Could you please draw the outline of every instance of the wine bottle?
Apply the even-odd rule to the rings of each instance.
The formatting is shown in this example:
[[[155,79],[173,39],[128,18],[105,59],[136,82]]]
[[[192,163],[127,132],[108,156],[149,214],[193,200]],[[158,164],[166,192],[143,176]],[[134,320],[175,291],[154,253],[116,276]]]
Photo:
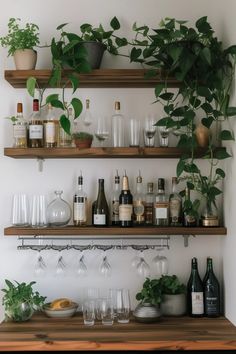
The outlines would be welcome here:
[[[27,122],[24,118],[23,113],[23,107],[22,103],[17,103],[17,112],[16,119],[13,124],[13,137],[14,141],[13,146],[17,148],[26,148],[27,146]]]
[[[92,215],[93,225],[96,226],[109,226],[109,209],[105,195],[104,186],[104,179],[100,179],[98,180],[99,186],[97,199],[93,205],[92,211]]]
[[[202,317],[204,314],[204,308],[203,289],[203,285],[200,277],[198,272],[198,268],[197,259],[194,257],[192,260],[191,274],[187,285],[187,296],[188,314],[192,317]]]
[[[45,121],[44,122],[44,146],[47,148],[57,147],[57,143],[58,125],[58,120],[56,119],[52,105],[49,102],[48,106],[48,110]]]
[[[213,271],[213,263],[212,258],[208,257],[207,260],[207,267],[206,274],[204,278],[203,286],[204,290],[204,312],[205,316],[210,317],[219,317],[220,315],[220,286],[218,281]]]
[[[153,183],[151,182],[150,181],[147,185],[147,191],[145,199],[145,224],[148,225],[153,225],[154,219],[154,196],[155,198],[153,191]]]
[[[118,102],[115,102],[115,113],[116,114],[112,115],[112,143],[113,147],[123,147],[125,146],[124,139],[124,133],[125,135],[124,128],[124,117],[120,112],[120,102],[116,101]]]
[[[115,226],[119,226],[119,205],[120,187],[120,177],[118,174],[118,170],[117,173],[115,177],[114,189],[113,190],[111,201],[111,209],[112,219],[111,217],[112,225]]]
[[[29,122],[29,147],[34,148],[39,148],[43,147],[43,122],[40,115],[39,106],[39,100],[34,98],[33,103],[33,112],[30,117]]]
[[[145,204],[143,190],[142,179],[140,171],[139,170],[139,175],[136,180],[136,192],[134,195],[133,205],[134,219],[134,224],[137,225],[135,226],[144,225],[145,221]]]
[[[75,226],[86,226],[87,220],[87,196],[85,192],[83,190],[83,180],[82,173],[78,178],[78,189],[75,194],[74,196],[73,209],[73,221]]]
[[[182,199],[180,195],[176,192],[177,182],[177,177],[172,177],[172,192],[170,195],[169,199],[170,217],[170,223],[169,221],[170,226],[182,226]]]
[[[130,191],[129,186],[128,178],[125,171],[122,182],[122,189],[121,193],[119,197],[119,218],[120,226],[123,227],[132,227],[133,225],[133,197]]]
[[[158,181],[158,192],[155,199],[155,225],[160,226],[168,226],[169,218],[169,199],[165,193],[165,181],[163,178],[159,178]]]
[[[187,186],[185,189],[185,200],[183,206],[183,223],[185,227],[196,227],[197,225],[197,220],[194,212],[192,208],[192,204],[190,198],[190,190]]]

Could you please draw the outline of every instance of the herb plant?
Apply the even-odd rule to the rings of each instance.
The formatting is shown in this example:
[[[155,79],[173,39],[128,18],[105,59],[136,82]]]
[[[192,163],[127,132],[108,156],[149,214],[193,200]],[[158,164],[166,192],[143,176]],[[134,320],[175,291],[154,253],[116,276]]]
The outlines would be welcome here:
[[[186,290],[186,286],[180,282],[177,276],[175,275],[163,275],[160,279],[160,281],[163,295],[164,294],[169,294],[174,295],[178,294],[185,293]]]
[[[162,286],[160,279],[154,279],[146,278],[146,280],[144,281],[142,290],[136,294],[136,298],[137,300],[142,302],[143,303],[149,303],[156,306],[160,304],[161,303],[163,299]]]

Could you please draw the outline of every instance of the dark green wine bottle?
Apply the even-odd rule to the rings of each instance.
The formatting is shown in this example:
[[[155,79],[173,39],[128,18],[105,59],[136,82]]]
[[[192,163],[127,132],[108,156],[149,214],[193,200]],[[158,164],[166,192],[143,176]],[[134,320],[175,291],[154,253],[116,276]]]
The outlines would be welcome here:
[[[197,258],[192,258],[191,274],[188,282],[187,289],[187,298],[188,314],[192,317],[202,317],[204,314],[204,305],[203,290],[203,286],[198,270]]]
[[[105,195],[104,186],[104,179],[99,179],[98,182],[99,184],[98,195],[96,200],[93,204],[92,209],[92,222],[94,226],[109,226],[109,209]]]
[[[220,315],[220,286],[218,281],[213,271],[213,263],[212,258],[208,257],[207,260],[207,267],[206,274],[204,278],[204,284],[203,282],[204,292],[204,310],[205,316],[210,317],[219,317]]]

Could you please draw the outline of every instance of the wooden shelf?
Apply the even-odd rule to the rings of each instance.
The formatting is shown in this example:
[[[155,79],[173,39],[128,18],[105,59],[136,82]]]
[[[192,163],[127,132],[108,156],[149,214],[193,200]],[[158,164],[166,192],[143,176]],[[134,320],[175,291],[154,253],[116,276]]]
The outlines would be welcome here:
[[[227,351],[235,353],[236,347],[236,329],[230,321],[223,317],[217,318],[162,317],[157,323],[146,324],[135,322],[133,318],[128,324],[120,324],[116,322],[111,326],[103,326],[100,321],[96,321],[94,326],[89,327],[84,325],[82,316],[77,314],[71,318],[59,319],[48,318],[43,314],[35,314],[30,320],[22,323],[4,322],[0,324],[0,351],[55,351],[100,351],[124,351],[128,350],[139,351],[153,350],[161,353],[173,351],[180,353],[184,351],[204,351],[201,353],[215,353],[221,350],[225,353]]]
[[[147,70],[141,69],[101,69],[97,70],[93,70],[90,74],[79,74],[79,87],[84,88],[152,88],[163,81],[163,78],[161,76],[161,72],[158,76],[148,79],[143,76]],[[28,77],[34,76],[37,80],[40,87],[49,87],[48,82],[51,74],[51,70],[5,70],[5,79],[15,88],[26,88],[26,81]],[[177,80],[173,78],[168,78],[168,87],[178,87],[179,84]],[[66,76],[62,75],[62,84],[66,83],[65,82],[65,77]]]
[[[171,158],[179,158],[187,151],[174,147],[168,147],[146,148],[142,147],[138,148],[128,147],[117,148],[107,147],[102,148],[96,147],[87,149],[69,148],[14,148],[8,147],[4,149],[4,155],[9,157],[16,158],[41,158],[45,159],[52,158],[164,158],[162,159]],[[195,156],[198,157],[203,157],[205,150],[203,149],[197,149]]]
[[[22,227],[8,227],[4,229],[4,235],[9,236],[35,236],[33,235],[42,236],[81,236],[79,235],[97,236],[101,235],[108,236],[135,236],[146,235],[148,236],[169,235],[226,235],[228,230],[224,227],[194,227],[190,228],[184,227],[136,227],[127,228],[113,227],[95,227],[91,226],[81,227],[67,226],[65,227],[50,227],[44,228]]]

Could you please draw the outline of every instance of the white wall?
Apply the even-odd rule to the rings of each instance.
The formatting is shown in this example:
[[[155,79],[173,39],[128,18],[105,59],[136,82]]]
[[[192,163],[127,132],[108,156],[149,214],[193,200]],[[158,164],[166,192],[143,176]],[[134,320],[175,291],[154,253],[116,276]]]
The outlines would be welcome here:
[[[108,198],[112,175],[117,167],[121,173],[126,168],[133,186],[135,177],[141,167],[145,183],[151,180],[156,182],[158,177],[167,177],[169,189],[171,176],[175,174],[176,160],[47,160],[44,164],[44,171],[39,174],[35,160],[16,160],[4,157],[2,152],[0,159],[1,170],[0,177],[0,226],[1,239],[0,256],[0,285],[2,289],[5,278],[21,281],[27,281],[35,279],[34,270],[36,255],[33,251],[17,251],[16,247],[19,243],[15,237],[3,237],[3,228],[10,225],[11,202],[12,194],[20,192],[27,192],[30,196],[35,192],[45,193],[51,201],[55,189],[59,188],[63,190],[65,199],[71,202],[75,187],[76,177],[81,169],[84,175],[85,187],[92,201],[96,197],[97,189],[96,182],[99,177],[105,178],[107,196]],[[140,24],[147,24],[151,27],[156,27],[162,17],[171,16],[181,19],[189,19],[192,23],[201,16],[208,15],[211,23],[220,37],[225,25],[224,7],[226,2],[215,5],[215,1],[173,0],[119,0],[100,0],[96,1],[88,0],[49,0],[45,3],[31,0],[7,0],[4,5],[4,10],[0,15],[0,36],[5,33],[9,17],[18,17],[26,21],[37,23],[40,27],[41,43],[47,42],[56,32],[56,26],[65,22],[70,22],[70,31],[75,31],[81,23],[86,22],[97,24],[101,22],[105,25],[115,14],[120,20],[126,36],[130,36],[130,29],[134,21]],[[50,300],[55,297],[68,296],[79,302],[82,292],[82,288],[86,286],[113,287],[126,287],[130,288],[133,299],[142,282],[135,273],[130,264],[135,252],[131,251],[116,251],[108,252],[109,260],[112,265],[113,273],[111,279],[102,279],[97,270],[102,258],[102,252],[86,252],[86,261],[90,270],[89,277],[85,279],[75,278],[73,271],[79,254],[71,251],[63,255],[70,266],[70,273],[63,279],[58,279],[52,275],[58,255],[51,251],[44,254],[48,267],[48,273],[45,279],[37,279],[37,289]],[[214,259],[216,275],[221,279],[222,263],[222,244],[221,237],[210,237],[199,236],[190,240],[189,248],[184,248],[182,236],[171,237],[170,250],[165,252],[169,260],[170,266],[170,273],[176,273],[184,282],[188,279],[190,268],[190,261],[193,256],[198,257],[201,276],[205,271],[206,257],[210,255]],[[78,94],[81,99],[90,98],[92,103],[91,108],[95,118],[100,114],[111,115],[115,100],[120,99],[125,116],[132,115],[142,117],[148,112],[152,112],[158,115],[159,107],[150,104],[153,100],[153,89],[79,89]],[[4,70],[13,68],[12,58],[7,58],[6,50],[1,49],[0,72],[1,117],[15,114],[16,101],[23,101],[26,115],[30,114],[31,100],[23,89],[13,89],[4,79]],[[11,146],[11,125],[3,118],[0,122],[0,144],[2,150],[4,146]],[[106,56],[103,63],[103,67],[130,67],[128,63],[123,59]],[[48,50],[44,49],[38,51],[39,58],[37,68],[49,68],[50,62]],[[156,252],[150,251],[145,253],[146,260],[150,263]],[[231,319],[236,321],[236,314],[230,315],[232,304],[226,306],[228,315]],[[96,6],[96,12],[91,10]],[[226,295],[230,302],[230,295]]]

